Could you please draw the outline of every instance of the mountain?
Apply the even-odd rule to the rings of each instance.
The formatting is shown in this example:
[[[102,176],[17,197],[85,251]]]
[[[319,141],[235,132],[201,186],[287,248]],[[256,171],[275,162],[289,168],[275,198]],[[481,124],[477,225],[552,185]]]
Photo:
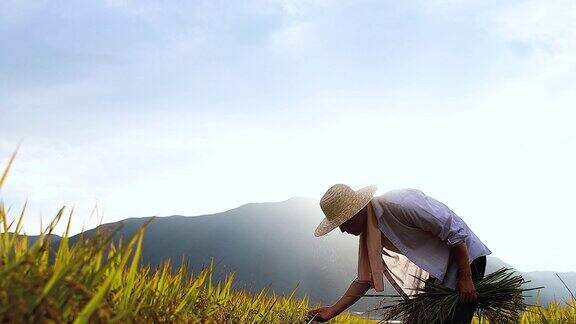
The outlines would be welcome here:
[[[332,303],[340,297],[356,275],[358,237],[342,233],[337,229],[331,233],[319,238],[314,237],[313,233],[316,226],[324,217],[317,200],[296,197],[282,202],[250,203],[231,210],[215,214],[189,217],[179,215],[155,218],[147,227],[143,245],[142,264],[156,266],[169,258],[176,267],[185,256],[195,272],[213,258],[217,265],[216,279],[220,279],[229,271],[235,271],[235,288],[244,288],[255,292],[269,285],[275,293],[287,294],[298,285],[297,296],[308,295],[313,302]],[[528,272],[523,274],[526,279],[532,280],[531,286],[547,286],[540,294],[541,303],[546,303],[555,298],[567,298],[569,293],[553,272]],[[113,228],[123,225],[115,239],[126,238],[133,234],[149,217],[126,219],[120,222],[104,224],[98,227]],[[380,298],[365,297],[350,309],[363,311],[378,304]],[[511,267],[497,258],[488,257],[487,273],[504,266]],[[559,274],[571,288],[576,287],[576,272]],[[391,287],[387,285],[384,294],[396,294]],[[71,244],[78,240],[79,234],[71,237]],[[96,229],[85,231],[84,235],[92,235]],[[532,297],[528,302],[535,302]]]
[[[564,272],[542,271],[523,272],[519,271],[514,271],[517,273],[522,275],[524,279],[530,281],[526,286],[527,288],[542,287],[546,287],[542,290],[526,293],[530,295],[527,299],[529,303],[535,304],[539,301],[543,304],[547,304],[552,301],[555,300],[559,301],[568,299],[570,296],[570,291],[565,287],[567,286],[574,293],[576,293],[576,272]],[[486,273],[490,273],[502,267],[514,268],[497,258],[488,256]]]
[[[52,246],[57,246],[57,245],[61,239],[61,237],[55,234],[50,234],[46,236],[51,240],[51,241]],[[28,244],[33,244],[38,240],[40,236],[38,235],[29,235],[28,238]]]

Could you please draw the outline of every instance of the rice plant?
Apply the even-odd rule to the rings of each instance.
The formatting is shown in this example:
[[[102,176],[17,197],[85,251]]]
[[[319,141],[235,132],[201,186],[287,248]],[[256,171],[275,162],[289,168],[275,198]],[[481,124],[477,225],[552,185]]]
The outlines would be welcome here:
[[[69,235],[72,211],[68,216],[66,229],[57,247],[52,246],[50,238],[57,223],[64,217],[65,207],[61,208],[50,223],[41,230],[40,238],[30,244],[28,237],[21,234],[22,222],[26,208],[25,203],[17,218],[15,228],[0,198],[0,323],[154,323],[159,322],[184,323],[304,323],[308,309],[320,305],[309,305],[308,298],[294,298],[297,287],[287,296],[277,295],[265,288],[255,295],[243,290],[232,290],[234,272],[229,273],[222,282],[212,282],[214,267],[212,263],[195,273],[190,269],[186,259],[174,270],[169,259],[154,269],[139,264],[145,230],[153,218],[141,226],[129,239],[116,242],[112,239],[120,227],[113,229],[98,228],[93,236],[85,238],[82,232],[76,244],[70,244]],[[16,155],[14,151],[0,178],[0,193]],[[333,323],[351,322],[355,317],[344,314],[331,321]]]
[[[562,282],[570,294],[570,299],[566,301],[555,301],[544,307],[537,305],[530,307],[528,311],[523,313],[521,316],[520,322],[524,324],[542,323],[569,324],[576,323],[576,297],[568,285],[563,281],[561,277],[557,275],[558,279]]]

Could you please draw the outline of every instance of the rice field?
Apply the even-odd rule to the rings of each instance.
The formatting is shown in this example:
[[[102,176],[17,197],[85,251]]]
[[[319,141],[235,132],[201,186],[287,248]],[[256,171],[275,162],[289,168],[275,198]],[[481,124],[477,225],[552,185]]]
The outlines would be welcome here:
[[[571,324],[576,323],[576,300],[572,299],[571,301],[551,303],[547,307],[535,306],[530,307],[528,311],[525,312],[521,315],[519,324],[538,324],[542,323],[559,324]],[[480,321],[476,316],[473,321],[474,324],[489,323],[486,321]]]
[[[72,213],[68,215],[66,230],[57,248],[52,247],[49,238],[58,222],[65,217],[65,208],[61,208],[34,243],[30,243],[26,236],[20,235],[22,222],[26,209],[26,203],[13,218],[6,210],[0,197],[0,323],[145,323],[162,322],[209,323],[306,323],[307,310],[322,306],[310,304],[307,298],[294,298],[297,287],[287,296],[277,295],[264,289],[256,294],[241,290],[233,290],[234,272],[229,273],[220,283],[213,281],[214,266],[210,264],[194,273],[186,261],[175,267],[168,260],[156,268],[139,265],[146,227],[152,219],[139,228],[134,235],[125,241],[115,242],[111,239],[115,231],[98,230],[92,237],[79,239],[74,245],[69,243],[69,230]],[[568,304],[553,304],[545,308],[533,307],[521,316],[521,323],[576,323],[576,304],[574,300]],[[329,322],[358,324],[378,322],[344,313]],[[15,157],[14,152],[0,178],[0,193]]]
[[[143,225],[128,240],[115,243],[112,239],[114,230],[98,230],[91,238],[81,237],[73,246],[69,242],[69,231],[72,213],[68,215],[66,230],[57,248],[51,246],[50,235],[60,220],[65,217],[65,207],[61,208],[34,243],[30,245],[27,236],[20,235],[22,222],[26,209],[26,203],[11,221],[0,196],[0,323],[120,323],[184,322],[189,323],[305,323],[307,311],[321,305],[311,305],[306,297],[302,299],[294,298],[297,287],[288,296],[276,295],[265,288],[255,294],[240,290],[233,290],[234,272],[229,273],[221,282],[213,282],[214,268],[211,264],[194,273],[186,261],[174,268],[169,259],[155,269],[139,266],[145,229],[152,219]],[[355,323],[356,317],[343,313],[331,323]],[[16,154],[14,152],[0,178],[0,193]]]
[[[63,208],[43,232],[43,236],[32,244],[28,244],[28,237],[18,235],[25,207],[16,221],[15,231],[10,233],[13,222],[9,224],[4,205],[0,204],[0,225],[3,230],[0,236],[0,321],[4,323],[126,323],[176,322],[197,323],[303,323],[307,312],[311,306],[306,299],[294,299],[295,288],[288,296],[269,294],[265,288],[256,294],[231,289],[235,274],[230,272],[222,282],[213,282],[212,275],[214,268],[212,264],[195,273],[190,271],[186,261],[174,269],[168,259],[162,266],[153,269],[139,266],[139,262],[146,223],[128,241],[115,243],[111,240],[112,232],[99,231],[90,238],[83,238],[71,246],[68,241],[69,216],[67,230],[57,248],[52,263],[49,257],[51,246],[47,238],[56,223],[63,217]],[[343,316],[333,323],[350,322],[351,317]]]

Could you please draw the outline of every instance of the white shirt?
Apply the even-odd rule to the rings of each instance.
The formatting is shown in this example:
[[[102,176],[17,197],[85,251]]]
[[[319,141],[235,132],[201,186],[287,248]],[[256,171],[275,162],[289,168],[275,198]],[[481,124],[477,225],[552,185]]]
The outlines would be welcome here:
[[[451,288],[456,288],[458,266],[455,259],[450,259],[450,246],[465,242],[468,249],[469,263],[478,257],[491,254],[491,252],[472,231],[463,220],[444,204],[416,189],[401,189],[390,191],[380,196],[373,197],[372,202],[380,231],[385,235],[401,254],[396,253],[383,246],[383,257],[387,278],[401,295],[411,295],[417,292],[414,288],[423,286],[423,282],[415,279],[410,275],[415,275],[425,280],[429,276],[436,278],[439,283]]]

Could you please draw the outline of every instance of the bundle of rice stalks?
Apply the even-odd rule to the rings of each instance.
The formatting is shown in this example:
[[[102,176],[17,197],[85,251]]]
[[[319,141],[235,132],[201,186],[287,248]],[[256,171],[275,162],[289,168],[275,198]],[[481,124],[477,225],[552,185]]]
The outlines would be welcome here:
[[[524,303],[523,292],[542,288],[544,287],[530,288],[522,288],[521,286],[529,282],[519,275],[514,275],[513,269],[502,268],[497,271],[486,276],[475,284],[477,295],[477,310],[481,318],[485,318],[491,323],[518,323],[521,312],[525,311],[529,305]],[[443,323],[450,320],[453,316],[459,299],[458,291],[441,285],[427,282],[425,288],[419,289],[419,293],[408,299],[402,300],[396,304],[377,308],[384,309],[384,321],[395,319],[401,319],[406,323]]]

